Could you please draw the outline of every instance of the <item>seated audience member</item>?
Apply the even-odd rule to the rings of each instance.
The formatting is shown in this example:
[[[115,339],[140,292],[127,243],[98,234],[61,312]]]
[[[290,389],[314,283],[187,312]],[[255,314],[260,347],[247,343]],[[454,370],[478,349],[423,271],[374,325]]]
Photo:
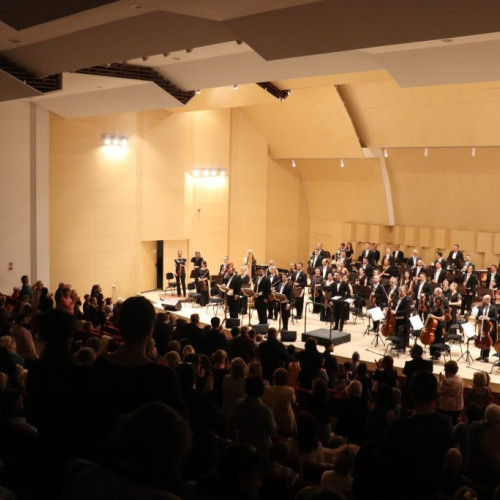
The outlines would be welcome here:
[[[394,421],[387,432],[381,443],[379,451],[382,462],[382,470],[391,470],[391,481],[386,482],[383,498],[392,499],[409,499],[436,498],[438,494],[440,479],[444,464],[445,455],[451,444],[451,427],[450,420],[445,416],[434,412],[433,407],[437,397],[437,380],[430,372],[420,372],[414,375],[410,389],[414,404],[414,414],[410,417]]]
[[[265,388],[262,378],[254,377],[247,377],[245,383],[246,397],[239,400],[236,406],[235,420],[238,428],[238,439],[240,442],[247,443],[253,446],[262,453],[266,454],[272,443],[272,438],[275,434],[277,430],[276,422],[274,418],[272,410],[262,402],[262,398]]]
[[[104,500],[116,499],[125,500],[141,499],[146,500],[174,500],[178,497],[168,492],[176,487],[180,479],[183,462],[190,447],[190,434],[186,421],[174,410],[160,402],[150,402],[123,417],[113,432],[105,449],[102,465],[82,460],[76,460],[67,468],[62,485],[62,499],[81,500],[87,499]]]
[[[347,498],[351,498],[352,482],[352,475],[354,467],[354,463],[356,455],[359,449],[359,446],[350,444],[342,446],[338,449],[334,459],[334,469],[331,471],[325,471],[321,478],[321,486],[327,488],[336,490],[342,493]]]
[[[0,337],[0,346],[4,347],[8,350],[13,362],[17,365],[24,366],[24,360],[17,352],[17,347],[15,342],[13,338],[9,335],[4,336]]]
[[[31,333],[27,328],[30,321],[30,317],[24,314],[19,314],[16,318],[12,331],[12,335],[17,347],[17,352],[25,361],[28,365],[33,360],[38,359],[38,354],[36,350],[33,337]]]
[[[480,371],[476,371],[473,375],[473,386],[467,395],[465,403],[467,404],[471,403],[475,403],[480,407],[483,415],[486,408],[491,402],[491,390],[489,386],[489,376],[486,372]]]
[[[121,307],[119,321],[119,330],[124,342],[118,350],[97,359],[95,366],[95,393],[97,398],[98,408],[101,413],[100,420],[104,426],[110,425],[114,418],[122,414],[128,413],[151,401],[157,401],[162,402],[181,412],[183,408],[179,384],[175,372],[168,367],[158,364],[147,357],[146,348],[153,330],[155,314],[153,305],[145,297],[137,296],[128,298]]]
[[[296,430],[296,424],[295,417],[292,406],[296,404],[295,392],[293,388],[289,386],[289,377],[286,368],[278,368],[273,375],[273,385],[267,388],[262,399],[264,403],[271,408],[277,425],[278,431],[285,434],[293,434]]]
[[[244,397],[246,393],[245,386],[245,378],[247,366],[241,358],[235,358],[231,361],[230,374],[224,377],[222,389],[222,417],[225,422],[233,422],[236,414],[236,407],[238,400]]]

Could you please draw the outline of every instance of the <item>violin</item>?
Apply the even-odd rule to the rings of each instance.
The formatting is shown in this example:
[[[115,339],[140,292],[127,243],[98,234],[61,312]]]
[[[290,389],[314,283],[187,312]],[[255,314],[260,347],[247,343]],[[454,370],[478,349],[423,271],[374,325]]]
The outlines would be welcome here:
[[[422,331],[419,338],[421,343],[425,345],[432,345],[435,341],[435,331],[438,325],[438,320],[434,318],[430,318],[428,315],[426,322]]]
[[[492,339],[490,333],[492,326],[492,322],[488,320],[483,319],[481,322],[478,334],[475,340],[475,345],[478,349],[485,350],[491,348],[492,344]]]

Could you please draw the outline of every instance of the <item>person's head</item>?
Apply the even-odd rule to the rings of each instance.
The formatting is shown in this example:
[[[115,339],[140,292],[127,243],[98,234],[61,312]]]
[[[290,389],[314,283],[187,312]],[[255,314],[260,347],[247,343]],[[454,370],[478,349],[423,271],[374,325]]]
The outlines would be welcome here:
[[[248,376],[245,381],[245,388],[247,397],[260,398],[264,394],[265,390],[265,386],[262,378],[255,376]]]
[[[267,333],[268,339],[276,339],[277,337],[277,329],[273,327],[268,329],[268,335]]]
[[[191,323],[195,325],[198,325],[200,320],[199,314],[195,313],[192,313],[190,317]]]
[[[80,366],[89,367],[93,367],[97,356],[95,350],[89,347],[82,347],[75,353],[74,358],[76,364]]]
[[[172,340],[170,340],[167,344],[167,352],[172,351],[174,351],[177,352],[180,356],[181,352],[181,345],[179,341],[174,339]]]
[[[314,379],[312,387],[312,397],[316,400],[324,403],[328,402],[330,398],[328,390],[328,385],[325,379],[321,377],[318,377]]]
[[[491,404],[486,407],[485,412],[484,418],[487,423],[493,426],[494,426],[500,423],[500,406],[499,406],[495,404]]]
[[[489,294],[485,294],[482,298],[483,307],[484,306],[489,306],[491,301],[491,296]]]
[[[227,358],[227,353],[226,351],[222,349],[217,349],[211,356],[214,366],[223,366],[226,364]]]
[[[195,354],[195,350],[193,346],[188,344],[187,346],[186,344],[182,350],[182,358],[184,359],[188,356],[194,354]]]
[[[421,272],[419,275],[419,279],[422,283],[426,281],[427,277],[426,273],[425,272]]]
[[[354,464],[356,456],[359,450],[359,446],[354,444],[348,444],[340,447],[337,451],[334,461],[334,469],[337,474],[345,477],[349,476],[352,472],[354,468]]]
[[[433,403],[437,397],[438,389],[437,381],[432,373],[421,371],[423,372],[417,372],[412,378],[410,385],[410,393],[412,398],[415,403]]]
[[[245,362],[242,358],[238,357],[232,359],[231,364],[230,370],[232,379],[233,378],[244,378],[245,376],[247,366]]]
[[[452,376],[458,373],[458,366],[457,362],[453,360],[450,360],[445,363],[444,368],[446,377],[447,376]]]
[[[262,365],[257,361],[253,361],[248,364],[248,377],[262,377]]]
[[[473,272],[474,268],[472,265],[469,265],[467,268],[467,273],[470,274]]]
[[[286,349],[289,355],[291,360],[294,361],[295,359],[296,349],[294,345],[293,344],[289,344]]]
[[[182,258],[182,254],[183,254],[182,250],[178,250],[177,255],[178,253],[178,258]]]
[[[462,464],[462,455],[459,449],[455,448],[451,448],[446,452],[444,466],[444,470],[455,473],[459,473],[460,468]]]
[[[176,369],[181,360],[180,354],[176,351],[170,351],[165,354],[165,361],[167,365],[168,366],[173,369]]]
[[[442,266],[440,262],[441,261],[436,261],[435,265],[435,269],[439,271],[440,269],[441,271]]]
[[[220,319],[217,317],[215,316],[211,318],[210,322],[213,329],[218,329],[220,326]]]
[[[361,382],[357,380],[353,380],[346,388],[346,394],[348,398],[360,397],[362,393],[362,386]]]
[[[477,403],[471,402],[465,406],[464,411],[466,421],[470,423],[478,421],[482,420],[483,412],[481,408]]]
[[[125,342],[137,342],[144,341],[152,334],[155,318],[155,312],[154,307],[151,302],[144,297],[140,296],[136,296],[126,299],[121,307],[119,321],[118,325],[120,333]]]
[[[279,368],[274,371],[273,376],[273,384],[279,386],[287,386],[289,383],[289,375],[287,370],[283,368]]]
[[[232,326],[230,333],[232,338],[234,338],[240,335],[240,328],[238,326],[234,326],[233,328]]]
[[[368,367],[366,363],[362,362],[358,364],[357,375],[360,377],[365,376],[368,372]]]
[[[4,347],[10,352],[15,352],[16,350],[16,344],[12,336],[8,335],[7,335],[0,337],[0,346]]]
[[[104,466],[127,480],[161,489],[170,489],[178,478],[182,469],[183,460],[190,448],[190,433],[187,421],[174,410],[161,402],[150,402],[122,418],[112,434],[104,454]]]
[[[21,277],[21,281],[23,285],[27,285],[29,282],[29,277],[26,275],[24,275]]]
[[[75,316],[65,311],[57,309],[47,311],[42,317],[40,324],[40,335],[42,339],[46,341],[46,345],[41,357],[46,359],[49,358],[52,360],[66,361],[72,358],[70,349],[76,327],[76,321]]]
[[[321,276],[321,272],[320,268],[316,268],[315,271],[315,276],[319,277]]]
[[[484,372],[480,371],[476,371],[473,375],[473,387],[478,388],[480,388],[487,387],[489,382],[488,375]]]
[[[311,352],[317,351],[317,339],[313,337],[309,337],[306,341],[305,346],[305,350],[308,351],[313,351]]]
[[[281,282],[283,283],[287,283],[289,279],[288,275],[286,273],[282,273],[281,276]]]
[[[360,359],[360,355],[359,352],[355,351],[352,353],[351,360],[354,363],[358,363]]]
[[[327,341],[325,344],[324,348],[325,352],[333,352],[334,350],[334,345],[332,341]]]
[[[412,359],[418,359],[422,358],[423,354],[423,350],[422,346],[418,344],[414,344],[410,350],[410,354]]]

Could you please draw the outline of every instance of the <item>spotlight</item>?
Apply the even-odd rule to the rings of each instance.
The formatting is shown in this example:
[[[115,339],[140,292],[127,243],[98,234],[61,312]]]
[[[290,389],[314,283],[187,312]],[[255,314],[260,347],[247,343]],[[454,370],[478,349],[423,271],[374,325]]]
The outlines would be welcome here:
[[[203,175],[204,177],[208,177],[210,172],[208,167],[205,167],[203,170]]]
[[[424,157],[428,157],[429,151],[428,147],[425,147],[424,150]]]
[[[476,155],[476,147],[472,147],[471,154],[472,157],[475,157]]]
[[[114,135],[112,140],[112,144],[116,146],[120,145],[120,139],[118,135]]]
[[[123,147],[127,147],[129,142],[129,140],[127,136],[123,136],[121,139],[120,144]]]
[[[210,172],[211,176],[213,177],[218,175],[218,170],[214,167],[213,166]]]
[[[344,161],[342,158],[340,161],[340,167],[343,168],[345,167]]]
[[[219,171],[219,175],[222,177],[226,176],[226,170],[223,168],[222,167]]]
[[[142,59],[145,63],[149,58],[148,56],[143,56]]]
[[[238,90],[238,85],[236,84],[234,84],[233,87],[234,90]]]
[[[389,155],[387,148],[384,148],[383,151],[383,155],[386,159],[387,157],[388,159]]]
[[[291,164],[292,168],[295,168],[296,167],[296,163],[294,159],[293,158]]]
[[[196,89],[196,93],[197,95],[201,94],[201,89]]]
[[[200,170],[197,166],[193,171],[193,176],[195,177],[199,177],[200,175]]]
[[[111,137],[109,134],[105,134],[103,137],[104,146],[105,145],[111,145],[112,142]]]

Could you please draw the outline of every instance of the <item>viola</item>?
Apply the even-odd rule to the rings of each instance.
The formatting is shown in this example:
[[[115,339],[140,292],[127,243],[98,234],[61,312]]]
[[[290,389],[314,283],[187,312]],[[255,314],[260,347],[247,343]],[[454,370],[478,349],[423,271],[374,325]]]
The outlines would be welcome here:
[[[438,325],[438,319],[428,317],[419,338],[421,343],[425,345],[432,345],[435,341],[435,331]]]

